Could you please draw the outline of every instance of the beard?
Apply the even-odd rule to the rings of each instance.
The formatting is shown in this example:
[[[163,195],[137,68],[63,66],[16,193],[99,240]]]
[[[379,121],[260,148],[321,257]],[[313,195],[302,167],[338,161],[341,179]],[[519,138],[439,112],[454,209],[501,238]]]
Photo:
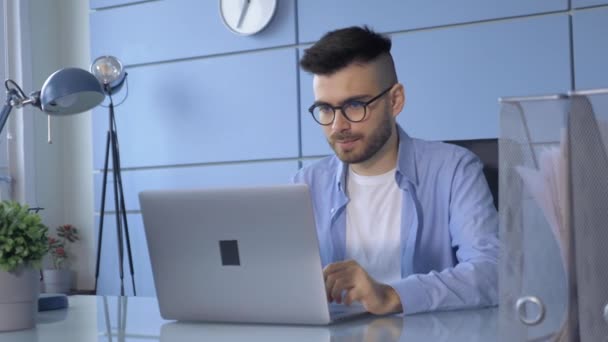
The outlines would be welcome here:
[[[387,112],[385,112],[383,119],[367,138],[362,133],[356,134],[349,131],[340,132],[332,134],[328,139],[328,143],[340,160],[346,163],[353,164],[364,162],[370,159],[384,146],[391,136],[392,132],[393,123],[391,119],[391,115]],[[344,149],[339,146],[338,142],[343,142],[354,141],[355,139],[364,144],[358,148],[350,149]]]

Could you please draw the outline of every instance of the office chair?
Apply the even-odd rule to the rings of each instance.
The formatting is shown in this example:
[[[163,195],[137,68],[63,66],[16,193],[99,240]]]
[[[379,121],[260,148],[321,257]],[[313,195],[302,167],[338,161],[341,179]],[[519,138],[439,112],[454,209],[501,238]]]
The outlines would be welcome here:
[[[499,162],[498,153],[498,139],[476,139],[474,140],[462,140],[446,141],[446,143],[454,144],[468,149],[477,155],[481,160],[484,165],[483,171],[493,197],[495,207],[498,209],[498,192],[499,188],[498,167]]]

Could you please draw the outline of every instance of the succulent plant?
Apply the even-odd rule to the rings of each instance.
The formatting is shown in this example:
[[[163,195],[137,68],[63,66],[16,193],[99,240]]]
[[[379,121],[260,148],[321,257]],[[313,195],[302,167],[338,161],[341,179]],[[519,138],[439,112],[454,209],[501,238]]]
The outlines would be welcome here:
[[[49,247],[47,237],[48,228],[42,223],[39,215],[29,211],[27,205],[22,205],[14,201],[0,201],[0,270],[11,272],[21,266],[31,266],[35,268],[40,268],[42,259],[48,251]]]

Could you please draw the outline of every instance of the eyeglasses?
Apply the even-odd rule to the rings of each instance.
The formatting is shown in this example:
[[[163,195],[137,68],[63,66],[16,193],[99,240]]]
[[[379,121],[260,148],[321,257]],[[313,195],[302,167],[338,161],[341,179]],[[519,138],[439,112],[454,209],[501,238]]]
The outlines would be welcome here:
[[[340,106],[332,106],[328,104],[322,103],[313,104],[308,110],[312,115],[315,121],[321,125],[327,126],[332,124],[335,120],[336,110],[340,109],[347,120],[351,122],[359,122],[365,119],[367,112],[367,107],[372,103],[384,95],[393,88],[394,84],[376,96],[367,101],[363,101],[353,100],[347,101]]]

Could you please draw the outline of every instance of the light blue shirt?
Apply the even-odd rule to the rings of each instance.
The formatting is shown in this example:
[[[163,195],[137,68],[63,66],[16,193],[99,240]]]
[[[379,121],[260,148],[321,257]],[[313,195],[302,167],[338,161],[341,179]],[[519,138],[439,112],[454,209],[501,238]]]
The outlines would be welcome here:
[[[402,201],[401,240],[401,279],[390,284],[399,294],[405,314],[435,310],[445,310],[496,305],[498,298],[497,264],[499,251],[498,234],[498,217],[488,185],[482,171],[483,165],[476,155],[461,147],[440,142],[430,142],[412,138],[398,125],[399,148],[395,180],[403,193]],[[312,197],[323,268],[330,263],[344,260],[346,245],[346,206],[349,200],[345,187],[348,165],[342,162],[335,156],[330,156],[301,169],[294,177],[294,183],[308,183]]]

